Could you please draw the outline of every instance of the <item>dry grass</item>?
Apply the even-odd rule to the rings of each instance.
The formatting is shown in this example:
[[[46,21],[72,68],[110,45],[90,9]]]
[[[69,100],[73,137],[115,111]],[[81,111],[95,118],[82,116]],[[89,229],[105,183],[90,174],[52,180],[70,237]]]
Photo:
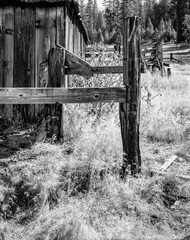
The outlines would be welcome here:
[[[147,74],[142,76],[142,103],[141,126],[141,143],[143,171],[137,180],[129,176],[125,183],[119,179],[119,171],[122,161],[122,148],[117,104],[105,104],[71,105],[67,106],[68,129],[66,143],[37,143],[29,149],[18,151],[7,160],[7,165],[0,170],[0,198],[1,202],[0,211],[1,216],[0,229],[0,239],[5,240],[94,240],[172,240],[187,240],[190,235],[188,231],[189,227],[190,205],[189,182],[176,178],[175,174],[180,168],[181,174],[188,174],[190,170],[189,160],[190,106],[189,94],[190,82],[184,75],[173,76],[169,79]],[[180,157],[164,175],[153,174],[152,169],[158,170],[168,157],[176,152]],[[112,79],[114,85],[117,80]]]

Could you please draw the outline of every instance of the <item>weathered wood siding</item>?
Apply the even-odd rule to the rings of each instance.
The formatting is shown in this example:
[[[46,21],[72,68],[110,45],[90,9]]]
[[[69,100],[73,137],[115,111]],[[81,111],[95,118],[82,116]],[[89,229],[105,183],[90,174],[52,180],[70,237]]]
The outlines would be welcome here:
[[[0,48],[0,54],[1,52],[0,58],[1,62],[0,63],[1,67],[0,76],[0,86],[5,87],[12,87],[13,85],[13,80],[14,52],[14,8],[12,7],[6,7],[2,9],[1,8],[0,17],[0,43],[1,41]],[[10,117],[10,116],[12,112],[12,106],[1,106],[0,110],[1,109],[3,109],[4,115],[6,117]]]
[[[65,86],[64,81],[61,81],[60,76],[56,79],[49,79],[49,73],[48,68],[49,64],[48,60],[49,54],[49,50],[55,48],[58,44],[77,54],[78,52],[83,50],[82,47],[84,42],[83,33],[81,29],[80,20],[71,4],[65,2],[62,5],[58,4],[50,5],[42,4],[28,5],[10,4],[6,6],[0,5],[0,87],[58,87]],[[9,117],[12,113],[12,106],[0,105],[0,116],[4,112]],[[34,107],[24,106],[17,107],[26,113],[32,111],[31,113],[34,114]],[[42,106],[38,106],[35,111],[38,113]],[[29,117],[25,115],[26,118]]]

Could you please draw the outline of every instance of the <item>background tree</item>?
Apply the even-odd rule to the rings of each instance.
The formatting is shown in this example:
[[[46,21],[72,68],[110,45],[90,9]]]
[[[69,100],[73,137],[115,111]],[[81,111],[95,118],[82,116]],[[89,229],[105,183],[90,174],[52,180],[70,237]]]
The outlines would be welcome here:
[[[113,43],[123,32],[123,23],[124,17],[129,16],[139,16],[141,20],[141,31],[143,38],[152,38],[156,36],[156,34],[162,36],[165,41],[169,41],[176,38],[178,42],[184,41],[188,36],[188,25],[186,15],[190,15],[190,0],[122,0],[104,0],[103,3],[105,7],[105,11],[99,11],[97,5],[97,0],[88,0],[85,7],[84,0],[79,0],[81,14],[87,29],[90,40],[92,42],[96,41],[97,38],[100,39],[100,31],[106,43]]]
[[[145,38],[148,39],[152,39],[154,36],[154,27],[150,18],[150,16],[148,19],[146,28],[145,33]]]
[[[88,0],[85,11],[85,17],[84,22],[87,29],[88,34],[90,42],[94,42],[94,30],[93,26],[94,28],[93,17],[93,0]]]
[[[104,39],[101,29],[99,29],[97,35],[97,41],[95,42],[100,43],[100,42],[104,43]]]
[[[83,21],[85,21],[85,10],[86,4],[85,6],[84,0],[79,0],[79,8],[81,16]]]
[[[97,22],[98,14],[98,9],[97,0],[94,0],[93,5],[93,29],[96,29],[97,30],[96,26]]]
[[[188,14],[186,14],[184,18],[183,25],[184,26],[183,35],[185,38],[188,44],[190,44],[190,15]]]
[[[158,28],[158,32],[160,36],[163,36],[165,34],[166,30],[166,28],[165,23],[163,18],[161,18],[160,23]]]
[[[171,2],[170,15],[174,23],[174,26],[176,30],[177,34],[177,42],[181,42],[185,40],[185,38],[183,34],[183,23],[185,19],[185,15],[190,13],[190,0],[171,0]]]

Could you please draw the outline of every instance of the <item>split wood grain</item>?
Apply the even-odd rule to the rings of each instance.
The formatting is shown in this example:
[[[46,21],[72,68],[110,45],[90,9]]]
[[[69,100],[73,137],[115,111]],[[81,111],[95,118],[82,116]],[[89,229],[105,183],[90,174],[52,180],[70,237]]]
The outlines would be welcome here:
[[[109,101],[120,102],[126,102],[126,89],[121,87],[117,88],[0,88],[0,104],[47,104],[62,103],[60,104],[67,103],[78,103],[105,102]]]
[[[140,149],[139,136],[140,114],[140,72],[141,74],[140,66],[141,66],[140,62],[141,58],[140,41],[139,26],[139,22],[137,17],[129,17],[125,18],[124,25],[124,38],[123,61],[123,82],[127,90],[126,93],[126,102],[120,104],[120,113],[121,131],[123,146],[123,151],[124,155],[122,168],[123,172],[123,179],[129,172],[134,176],[141,171],[141,160]]]

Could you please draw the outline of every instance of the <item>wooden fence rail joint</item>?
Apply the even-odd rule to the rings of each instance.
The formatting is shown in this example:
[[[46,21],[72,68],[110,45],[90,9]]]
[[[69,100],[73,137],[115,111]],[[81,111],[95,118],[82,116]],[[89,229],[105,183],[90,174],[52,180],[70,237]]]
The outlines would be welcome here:
[[[50,49],[50,35],[45,35],[43,45],[45,46],[44,57],[36,63],[33,75],[35,80],[33,84],[36,88],[0,88],[0,104],[49,104],[82,103],[87,103],[108,102],[112,101],[119,102],[119,111],[121,131],[123,147],[123,154],[122,177],[125,178],[130,172],[134,177],[140,172],[141,166],[141,159],[139,143],[140,108],[140,77],[141,63],[139,25],[139,19],[136,17],[129,17],[125,19],[124,25],[123,66],[93,66],[65,48],[58,44]],[[64,75],[71,75],[75,74],[91,76],[94,74],[120,74],[123,73],[123,87],[95,88],[68,88],[68,82]],[[61,106],[61,120],[62,135],[64,138],[64,106]],[[56,108],[53,106],[48,106],[52,115],[55,116]],[[9,86],[13,86],[13,75],[10,75],[11,80]],[[22,77],[21,83],[24,84],[27,80]],[[36,26],[40,28],[40,22]],[[158,59],[160,55],[158,55],[159,51],[157,51]],[[147,61],[144,57],[143,62]],[[37,52],[35,52],[36,56],[37,58]],[[9,66],[9,61],[8,63],[7,69]],[[23,86],[19,84],[17,86]]]

